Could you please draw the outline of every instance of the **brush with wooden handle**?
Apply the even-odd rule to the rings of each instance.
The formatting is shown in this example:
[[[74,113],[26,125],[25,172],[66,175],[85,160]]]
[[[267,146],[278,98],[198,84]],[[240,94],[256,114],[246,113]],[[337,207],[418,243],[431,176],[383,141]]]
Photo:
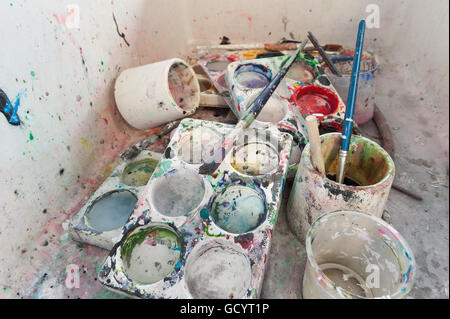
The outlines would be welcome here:
[[[305,119],[307,130],[310,147],[312,160],[312,163],[314,167],[320,174],[325,176],[326,174],[323,157],[321,149],[321,143],[319,134],[317,118],[313,115],[309,115]]]

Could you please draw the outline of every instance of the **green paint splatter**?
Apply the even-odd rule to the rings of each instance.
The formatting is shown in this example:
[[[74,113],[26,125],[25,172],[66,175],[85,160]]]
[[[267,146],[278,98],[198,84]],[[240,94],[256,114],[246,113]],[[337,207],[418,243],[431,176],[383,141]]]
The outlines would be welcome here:
[[[104,64],[104,62],[102,60],[101,63],[102,67]]]
[[[153,175],[155,178],[160,176],[164,174],[171,166],[171,161],[161,161],[159,165],[159,171],[155,172],[154,173]]]
[[[225,235],[221,233],[220,233],[216,235],[209,232],[209,225],[206,225],[205,229],[205,233],[209,236],[212,237],[224,237]]]
[[[62,119],[60,115],[58,115],[58,118],[61,122],[62,120]]]
[[[32,141],[34,140],[34,137],[31,131],[29,135],[29,140]]]
[[[34,76],[36,75],[34,71],[31,71],[30,73],[32,77],[36,77]]]

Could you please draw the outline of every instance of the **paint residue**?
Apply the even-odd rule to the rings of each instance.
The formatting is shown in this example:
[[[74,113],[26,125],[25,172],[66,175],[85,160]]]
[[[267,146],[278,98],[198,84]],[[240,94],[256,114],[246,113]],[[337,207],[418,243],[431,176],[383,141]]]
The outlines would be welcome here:
[[[150,226],[133,233],[127,238],[122,247],[121,254],[127,276],[132,280],[142,284],[151,284],[160,281],[174,270],[177,266],[181,253],[182,242],[175,232],[165,227]]]
[[[227,187],[223,193],[217,196],[214,202],[211,215],[216,225],[228,232],[238,234],[254,230],[256,228],[265,220],[266,212],[264,198],[255,190],[249,187],[237,185]]]

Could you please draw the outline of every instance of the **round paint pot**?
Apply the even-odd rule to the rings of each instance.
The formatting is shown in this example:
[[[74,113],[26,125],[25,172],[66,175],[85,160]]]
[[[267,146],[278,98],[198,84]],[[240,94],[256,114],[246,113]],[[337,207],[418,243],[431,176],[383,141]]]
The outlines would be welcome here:
[[[153,211],[168,217],[172,217],[187,216],[197,211],[204,201],[206,191],[205,180],[198,174],[192,170],[182,168],[163,175],[153,180],[149,187],[147,200]]]
[[[263,191],[257,186],[249,182],[244,185],[235,183],[229,185],[218,195],[214,199],[211,210],[211,217],[213,222],[221,229],[229,233],[236,234],[243,234],[254,230],[266,220],[267,212],[265,202],[265,197]]]
[[[334,113],[338,110],[339,103],[339,99],[337,95],[333,92],[330,89],[318,86],[309,85],[302,87],[298,88],[292,95],[290,100],[296,105],[298,106],[301,113],[307,115],[314,115],[320,118],[325,117]]]
[[[304,148],[294,182],[287,205],[287,220],[292,231],[301,242],[305,241],[307,231],[312,223],[320,216],[331,211],[342,209],[362,211],[377,217],[381,218],[395,175],[395,168],[393,160],[385,150],[376,143],[364,137],[353,135],[347,157],[344,184],[337,183],[335,179],[337,168],[341,137],[341,133],[328,133],[320,136],[322,152],[327,176],[323,176],[313,167],[309,142]]]
[[[152,159],[145,159],[140,161],[129,163],[124,169],[121,175],[121,180],[125,185],[138,187],[145,186],[148,182],[155,168],[159,161]]]
[[[128,190],[115,190],[106,193],[94,200],[87,210],[84,216],[86,225],[87,225],[92,229],[98,232],[103,232],[110,231],[122,228],[126,223],[134,209],[137,199],[136,195]]]
[[[169,226],[162,224],[151,224],[135,229],[129,233],[121,246],[120,254],[126,276],[135,283],[146,285],[155,283],[161,280],[174,271],[177,264],[181,258],[182,242],[181,238],[177,232]]]
[[[241,65],[235,70],[234,77],[235,81],[242,87],[245,89],[263,88],[268,84],[272,78],[272,74],[269,68],[259,64],[249,63],[251,64],[245,64]]]
[[[115,100],[120,113],[127,122],[132,126],[138,129],[145,129],[154,128],[168,122],[173,121],[194,113],[199,105],[200,99],[200,87],[193,70],[187,63],[180,59],[172,59],[125,70],[118,77],[115,84]]]
[[[251,270],[251,265],[246,253],[240,246],[223,239],[212,239],[194,247],[187,259],[185,271],[185,281],[188,292],[193,298],[200,299],[237,299],[246,297],[247,291],[250,287],[252,277]]]
[[[396,299],[405,297],[412,287],[416,267],[413,254],[409,246],[402,236],[390,225],[381,219],[362,212],[350,211],[335,211],[321,216],[312,225],[307,235],[306,242],[307,262],[303,280],[303,287],[302,294],[304,299]]]

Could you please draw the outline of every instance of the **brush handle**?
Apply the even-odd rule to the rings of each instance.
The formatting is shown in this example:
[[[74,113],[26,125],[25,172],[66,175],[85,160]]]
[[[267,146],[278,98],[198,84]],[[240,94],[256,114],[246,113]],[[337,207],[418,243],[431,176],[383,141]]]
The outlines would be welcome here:
[[[319,134],[317,118],[312,115],[308,115],[305,120],[308,134],[310,146],[311,154],[313,165],[320,173],[320,174],[325,175],[325,169],[323,157],[321,147],[321,143]]]
[[[220,157],[217,162],[215,161],[211,163],[206,163],[201,166],[199,170],[200,174],[211,174],[219,167],[221,163],[233,146],[235,139],[246,129],[250,126],[259,114],[288,71],[295,61],[297,57],[304,48],[308,41],[307,39],[301,43],[301,44],[292,56],[288,58],[278,73],[262,91],[246,111],[235,127],[225,138],[219,147],[213,143],[213,147],[209,149],[215,151],[220,150]]]
[[[355,105],[357,93],[361,59],[364,41],[365,25],[365,20],[361,20],[359,24],[357,39],[354,58],[352,73],[347,102],[345,116],[345,120],[343,125],[341,147],[341,151],[348,151],[350,143],[351,135],[353,127],[353,121]]]
[[[318,51],[325,63],[326,63],[328,67],[333,73],[334,74],[340,77],[341,75],[337,69],[328,57],[324,50],[323,49],[319,44],[317,40],[310,31],[309,33],[308,31],[308,37],[310,41],[311,41],[313,45]]]

